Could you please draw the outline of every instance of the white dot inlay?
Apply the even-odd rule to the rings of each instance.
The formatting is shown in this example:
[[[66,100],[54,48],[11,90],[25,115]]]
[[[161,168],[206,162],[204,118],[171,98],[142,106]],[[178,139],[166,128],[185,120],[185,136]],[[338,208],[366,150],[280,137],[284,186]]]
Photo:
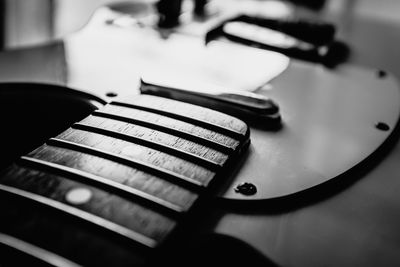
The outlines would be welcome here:
[[[92,193],[89,189],[85,188],[72,188],[66,195],[66,201],[74,205],[80,205],[88,202],[91,198],[93,194]]]

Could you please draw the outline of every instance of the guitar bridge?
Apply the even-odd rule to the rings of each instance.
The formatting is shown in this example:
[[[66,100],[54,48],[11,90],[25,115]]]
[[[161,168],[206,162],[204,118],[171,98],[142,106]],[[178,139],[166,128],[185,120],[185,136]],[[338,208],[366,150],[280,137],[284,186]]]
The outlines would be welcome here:
[[[0,204],[5,212],[0,224],[4,233],[31,245],[41,261],[54,254],[63,259],[85,265],[115,265],[140,264],[147,261],[152,252],[168,243],[181,233],[182,225],[189,223],[191,216],[206,197],[226,181],[250,143],[248,126],[244,122],[226,114],[190,104],[149,95],[143,95],[120,101],[114,101],[84,119],[30,153],[22,157],[0,176],[0,199]]]

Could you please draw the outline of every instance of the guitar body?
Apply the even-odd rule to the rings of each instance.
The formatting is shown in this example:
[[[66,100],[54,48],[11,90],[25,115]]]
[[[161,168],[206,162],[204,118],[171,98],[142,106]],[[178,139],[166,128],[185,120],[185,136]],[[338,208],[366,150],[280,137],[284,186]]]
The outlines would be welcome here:
[[[98,9],[89,22],[82,30],[62,40],[36,47],[0,53],[0,81],[8,83],[1,84],[1,117],[10,130],[2,131],[4,169],[21,156],[57,158],[56,152],[47,156],[38,150],[31,152],[52,137],[63,139],[73,135],[66,130],[74,123],[82,120],[91,114],[100,114],[107,103],[126,96],[131,100],[141,99],[139,89],[141,75],[151,76],[155,79],[183,80],[185,84],[196,83],[214,84],[243,91],[252,91],[271,98],[279,105],[283,126],[276,131],[267,130],[261,124],[249,123],[250,143],[247,152],[242,153],[233,171],[223,173],[226,180],[213,187],[194,213],[193,217],[184,227],[190,238],[184,238],[178,234],[175,241],[160,254],[177,264],[204,255],[198,262],[205,263],[298,266],[397,266],[400,262],[397,251],[400,233],[397,229],[399,214],[396,190],[398,167],[398,122],[400,114],[400,92],[394,77],[389,74],[344,64],[332,69],[313,63],[292,59],[277,53],[241,45],[225,40],[217,40],[205,45],[203,39],[204,29],[220,21],[212,21],[204,24],[188,23],[173,31],[161,31],[151,26],[152,16],[140,18],[139,22],[121,6],[116,5]],[[64,231],[99,244],[91,253],[104,250],[112,251],[103,258],[117,257],[114,263],[121,265],[133,259],[125,258],[131,248],[120,244],[118,240],[107,245],[110,239],[92,233],[89,226],[90,237],[84,238],[87,233],[72,223],[71,228]],[[235,189],[241,183],[250,183],[256,186],[257,192],[251,195],[239,193]],[[173,248],[179,248],[186,256],[175,262]],[[228,17],[238,11],[233,8],[219,19]],[[85,256],[65,253],[75,260]],[[65,183],[66,192],[73,185]],[[27,189],[36,185],[27,182]],[[121,220],[127,223],[126,212]],[[8,211],[10,218],[17,215]],[[103,212],[98,217],[107,218]],[[32,133],[23,129],[35,129]],[[65,224],[57,217],[61,226]]]

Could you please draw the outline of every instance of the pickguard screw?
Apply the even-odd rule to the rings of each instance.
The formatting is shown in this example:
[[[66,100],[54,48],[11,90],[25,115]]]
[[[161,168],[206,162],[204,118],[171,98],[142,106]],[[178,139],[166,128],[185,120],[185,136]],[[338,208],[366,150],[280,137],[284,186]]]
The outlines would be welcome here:
[[[257,193],[257,189],[255,185],[251,183],[245,182],[243,182],[239,184],[234,188],[234,190],[237,194],[238,193],[248,196],[253,195]]]
[[[386,71],[382,70],[378,70],[377,73],[378,77],[381,78],[385,78],[387,74]]]
[[[383,131],[387,131],[391,129],[390,128],[389,125],[383,122],[380,122],[376,123],[375,127],[379,130]]]
[[[105,94],[107,95],[105,96],[110,97],[116,97],[118,94],[114,92],[109,92]]]

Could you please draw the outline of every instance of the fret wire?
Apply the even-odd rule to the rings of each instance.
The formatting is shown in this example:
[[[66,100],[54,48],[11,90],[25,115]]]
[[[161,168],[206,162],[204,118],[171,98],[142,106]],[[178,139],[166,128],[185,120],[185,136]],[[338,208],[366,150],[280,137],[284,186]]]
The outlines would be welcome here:
[[[144,169],[146,171],[154,173],[155,175],[159,177],[181,185],[193,191],[198,192],[204,189],[207,185],[202,183],[198,181],[165,169],[163,169],[148,163],[130,158],[113,153],[104,151],[93,147],[60,139],[56,138],[50,138],[46,143],[52,146],[61,147],[93,155],[107,159],[125,165],[140,169]]]
[[[55,211],[61,212],[63,214],[79,220],[101,229],[102,230],[106,230],[113,234],[116,234],[134,242],[144,247],[149,248],[153,248],[157,246],[157,242],[153,239],[136,232],[132,230],[112,222],[100,217],[71,206],[65,204],[33,193],[9,186],[4,185],[0,183],[0,194],[8,194],[15,197],[35,203]]]
[[[42,169],[49,170],[53,172],[57,172],[72,178],[81,182],[83,182],[78,179],[83,179],[87,182],[94,185],[114,192],[119,195],[127,196],[130,198],[135,198],[147,203],[156,208],[161,208],[170,215],[175,216],[179,213],[185,212],[184,208],[139,190],[122,184],[103,177],[62,165],[38,159],[24,156],[19,159],[18,163],[23,165],[27,165]]]
[[[145,146],[165,153],[170,154],[185,160],[190,161],[195,164],[207,168],[211,170],[216,171],[223,166],[212,161],[191,153],[184,151],[159,143],[152,141],[147,140],[118,132],[82,123],[75,123],[71,128],[99,134],[111,137],[125,141]]]
[[[41,261],[53,266],[64,267],[76,267],[81,266],[61,256],[54,253],[32,244],[22,240],[6,234],[0,232],[0,244],[11,248],[22,253],[29,255]]]
[[[127,107],[141,110],[162,115],[165,116],[183,121],[203,127],[223,134],[238,140],[241,141],[245,139],[245,136],[240,133],[222,126],[215,124],[202,120],[189,117],[159,109],[142,106],[118,101],[113,101],[108,104],[119,106]]]
[[[128,123],[145,127],[160,131],[166,133],[179,137],[186,139],[191,141],[214,149],[226,154],[231,155],[236,151],[234,149],[228,146],[224,145],[212,140],[196,135],[186,132],[178,130],[157,124],[148,122],[143,120],[132,118],[117,114],[96,110],[90,115],[94,116],[111,119]]]

